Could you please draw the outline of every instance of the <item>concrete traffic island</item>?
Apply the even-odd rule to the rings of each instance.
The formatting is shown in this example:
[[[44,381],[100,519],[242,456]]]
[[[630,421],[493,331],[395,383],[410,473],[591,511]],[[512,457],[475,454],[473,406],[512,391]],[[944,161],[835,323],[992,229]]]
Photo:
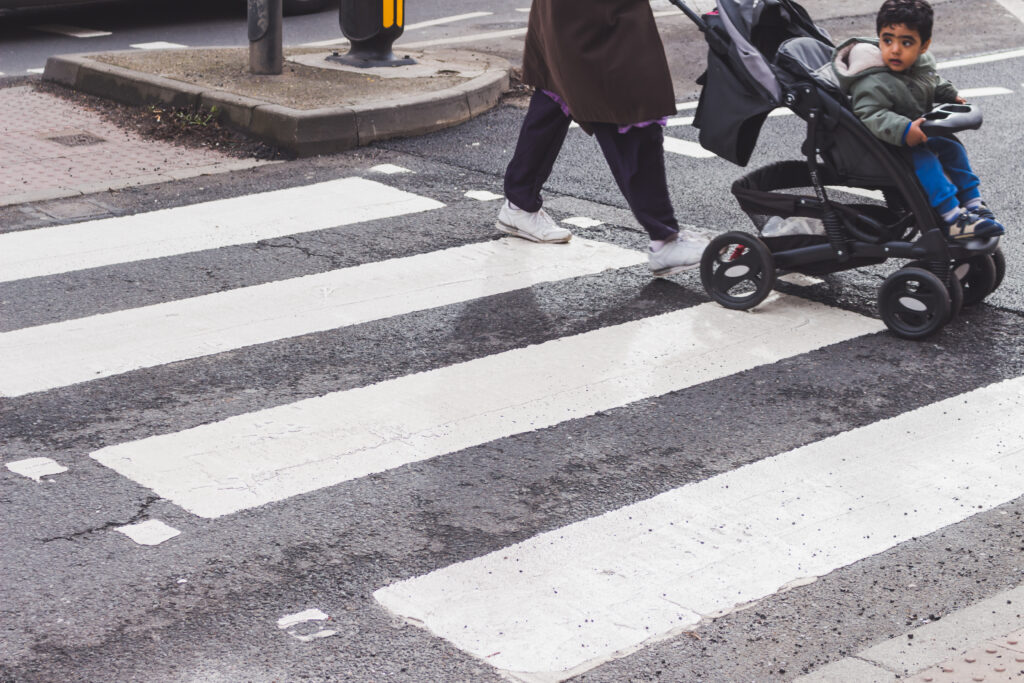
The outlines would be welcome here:
[[[302,157],[337,152],[384,139],[422,134],[462,123],[494,107],[509,86],[510,63],[495,56],[460,50],[437,50],[410,52],[418,63],[406,66],[361,69],[325,59],[333,53],[322,48],[286,48],[282,75],[250,74],[247,48],[176,48],[150,51],[124,51],[49,57],[43,78],[82,92],[134,106],[159,105],[180,108],[217,109],[224,124]]]

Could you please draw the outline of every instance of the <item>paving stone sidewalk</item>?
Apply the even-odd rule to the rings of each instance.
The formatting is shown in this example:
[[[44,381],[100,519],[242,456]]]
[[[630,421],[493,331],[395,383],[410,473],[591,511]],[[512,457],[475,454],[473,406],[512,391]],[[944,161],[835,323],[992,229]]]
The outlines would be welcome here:
[[[106,120],[98,113],[69,101],[26,85],[0,89],[0,206],[69,197],[208,174],[245,169],[272,162],[253,159],[240,159],[214,150],[182,147],[166,142],[145,139]]]

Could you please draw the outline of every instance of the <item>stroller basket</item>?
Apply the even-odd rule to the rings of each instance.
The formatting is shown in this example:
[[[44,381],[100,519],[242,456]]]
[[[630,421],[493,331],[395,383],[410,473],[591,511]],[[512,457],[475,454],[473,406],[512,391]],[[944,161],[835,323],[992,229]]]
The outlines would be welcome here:
[[[773,217],[786,218],[800,217],[824,221],[826,205],[813,194],[799,194],[786,191],[813,187],[809,169],[804,161],[784,161],[757,169],[733,182],[732,191],[740,206],[751,219],[769,250],[776,255],[776,266],[791,267],[807,274],[824,274],[883,262],[885,257],[855,258],[839,263],[833,258],[829,238],[826,233],[772,236],[763,232]],[[876,244],[908,240],[913,236],[912,216],[901,216],[885,205],[865,203],[845,204],[831,200],[828,206],[839,216],[846,233],[865,243]],[[819,180],[825,184],[838,184],[842,180],[830,169],[821,169]],[[820,261],[796,266],[796,263],[820,253]]]

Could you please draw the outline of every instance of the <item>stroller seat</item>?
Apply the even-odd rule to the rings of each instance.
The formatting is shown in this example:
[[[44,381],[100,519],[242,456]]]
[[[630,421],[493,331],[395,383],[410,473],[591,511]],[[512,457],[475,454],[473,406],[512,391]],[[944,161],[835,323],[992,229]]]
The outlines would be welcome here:
[[[838,79],[831,65],[833,46],[809,37],[798,37],[787,40],[780,45],[775,61],[778,67],[795,76],[811,79],[827,92],[838,100],[845,103],[846,99],[840,88]]]

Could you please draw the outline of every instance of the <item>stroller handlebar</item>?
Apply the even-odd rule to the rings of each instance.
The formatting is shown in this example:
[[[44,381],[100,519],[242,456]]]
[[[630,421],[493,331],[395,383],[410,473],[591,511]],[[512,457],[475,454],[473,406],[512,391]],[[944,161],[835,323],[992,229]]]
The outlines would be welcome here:
[[[935,136],[948,135],[967,130],[975,130],[981,127],[983,119],[981,110],[976,105],[968,104],[958,104],[946,103],[937,106],[923,116],[924,122],[921,126],[922,131],[929,136]]]
[[[671,3],[677,7],[689,17],[697,26],[700,31],[706,32],[707,28],[707,24],[699,14],[688,6],[684,0],[670,0]]]

